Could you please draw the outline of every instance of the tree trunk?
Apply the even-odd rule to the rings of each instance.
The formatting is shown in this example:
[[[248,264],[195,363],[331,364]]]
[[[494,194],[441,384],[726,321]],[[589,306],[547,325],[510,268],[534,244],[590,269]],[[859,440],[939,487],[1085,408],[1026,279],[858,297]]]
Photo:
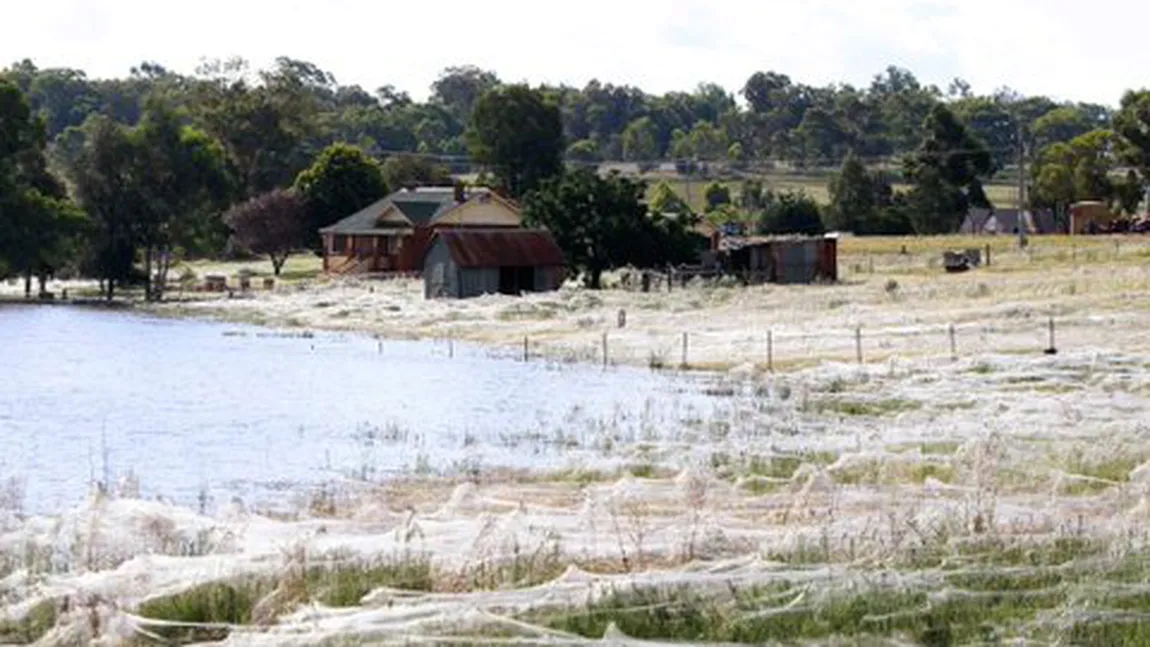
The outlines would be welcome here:
[[[46,285],[48,278],[46,273],[41,272],[38,275],[39,288],[40,294],[44,294],[47,290],[46,289]]]
[[[163,300],[167,282],[167,278],[170,267],[170,260],[171,254],[169,249],[166,246],[159,251],[158,269],[157,273],[158,281],[154,288],[155,298],[158,302]]]
[[[25,291],[24,289],[26,299],[31,299],[31,290],[32,274],[31,270],[26,270],[24,275]]]
[[[602,269],[597,268],[589,270],[590,286],[589,284],[590,289],[597,290],[601,289],[601,283]]]
[[[153,248],[150,244],[145,247],[145,300],[149,302],[153,300],[152,269],[153,265]]]
[[[108,302],[112,301],[114,297],[115,283],[115,279],[110,277],[107,281],[107,285],[106,298]]]
[[[283,266],[285,263],[287,258],[284,256],[280,257],[274,254],[270,255],[270,256],[273,267],[274,276],[279,277]]]

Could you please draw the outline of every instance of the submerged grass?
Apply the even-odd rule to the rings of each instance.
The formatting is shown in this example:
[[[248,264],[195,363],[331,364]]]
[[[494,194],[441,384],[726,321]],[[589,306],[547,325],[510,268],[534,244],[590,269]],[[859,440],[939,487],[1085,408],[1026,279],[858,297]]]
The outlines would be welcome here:
[[[48,600],[38,604],[31,609],[26,616],[16,621],[10,621],[0,620],[0,643],[5,644],[27,645],[36,643],[56,625],[58,612],[56,601]]]

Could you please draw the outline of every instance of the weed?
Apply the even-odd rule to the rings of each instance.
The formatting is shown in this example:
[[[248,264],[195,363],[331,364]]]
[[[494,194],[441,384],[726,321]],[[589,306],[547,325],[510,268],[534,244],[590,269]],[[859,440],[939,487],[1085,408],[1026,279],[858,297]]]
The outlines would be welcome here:
[[[810,406],[814,411],[820,414],[837,414],[847,416],[856,416],[877,417],[888,416],[918,409],[922,406],[920,402],[901,399],[885,399],[869,401],[840,399],[836,398],[824,398],[813,401]]]

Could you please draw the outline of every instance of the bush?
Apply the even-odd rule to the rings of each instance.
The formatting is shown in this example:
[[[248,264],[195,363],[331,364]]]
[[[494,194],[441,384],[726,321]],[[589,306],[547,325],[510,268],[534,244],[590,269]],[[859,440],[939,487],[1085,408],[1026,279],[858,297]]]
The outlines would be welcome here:
[[[780,194],[773,200],[764,213],[760,225],[762,232],[768,234],[794,234],[817,235],[825,232],[819,205],[804,192],[788,192]]]

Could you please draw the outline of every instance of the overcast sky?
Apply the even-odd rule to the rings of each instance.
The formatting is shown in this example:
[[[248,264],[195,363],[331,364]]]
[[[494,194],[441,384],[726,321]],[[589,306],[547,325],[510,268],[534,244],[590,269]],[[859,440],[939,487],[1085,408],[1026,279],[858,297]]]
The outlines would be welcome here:
[[[191,72],[202,57],[242,56],[260,67],[281,54],[310,61],[334,73],[340,83],[361,85],[370,90],[389,83],[421,100],[442,68],[466,62],[496,71],[503,80],[582,85],[591,78],[637,85],[650,92],[690,89],[703,80],[717,82],[736,93],[754,70],[775,70],[812,85],[843,81],[863,85],[890,63],[908,68],[924,82],[945,87],[951,78],[964,77],[980,94],[1007,85],[1025,93],[1116,105],[1125,89],[1148,85],[1145,38],[1150,22],[1150,4],[1133,0],[635,0],[508,0],[412,2],[408,0],[201,0],[169,3],[150,0],[39,0],[35,2],[6,2],[1,12],[6,26],[0,44],[0,66],[29,57],[40,67],[75,66],[95,77],[121,76],[142,60],[156,61],[176,71]]]

